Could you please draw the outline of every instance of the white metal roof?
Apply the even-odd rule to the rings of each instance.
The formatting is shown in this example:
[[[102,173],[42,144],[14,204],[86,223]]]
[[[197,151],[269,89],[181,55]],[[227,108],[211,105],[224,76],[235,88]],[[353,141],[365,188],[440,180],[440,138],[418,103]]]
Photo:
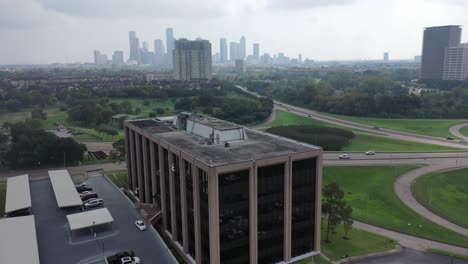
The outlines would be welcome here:
[[[67,216],[68,221],[70,228],[72,231],[80,229],[87,228],[104,224],[111,223],[114,221],[113,218],[107,208],[103,208],[94,210],[68,215]]]
[[[35,225],[34,216],[28,216],[9,218],[0,219],[0,263],[17,263],[40,264]]]
[[[48,171],[49,175],[54,191],[55,195],[59,208],[78,206],[82,206],[82,202],[74,184],[67,170],[55,170],[53,171]]]
[[[24,209],[31,208],[31,198],[30,193],[29,178],[27,174],[9,178],[7,180],[6,200],[5,207],[5,213],[8,213]]]

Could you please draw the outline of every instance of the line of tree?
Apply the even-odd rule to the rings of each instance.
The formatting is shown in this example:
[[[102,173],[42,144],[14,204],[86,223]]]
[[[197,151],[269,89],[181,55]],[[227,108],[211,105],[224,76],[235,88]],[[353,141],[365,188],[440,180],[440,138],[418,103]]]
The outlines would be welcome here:
[[[285,102],[319,111],[343,115],[394,118],[468,118],[468,83],[459,81],[457,87],[446,90],[425,90],[419,95],[409,94],[409,87],[427,87],[423,84],[395,81],[390,75],[378,72],[368,71],[370,72],[329,74],[319,79],[315,78],[308,78],[288,80],[284,79],[274,81],[256,79],[245,81],[244,85],[250,90]]]
[[[26,119],[28,120],[14,124],[10,127],[11,142],[8,141],[8,137],[2,136],[0,142],[0,162],[4,167],[19,168],[26,168],[44,165],[50,165],[63,164],[63,162],[70,163],[81,161],[86,150],[86,146],[78,143],[72,138],[60,138],[53,134],[45,131],[41,128],[41,124],[39,120]]]
[[[322,147],[326,151],[339,151],[349,144],[349,141],[354,137],[354,133],[351,131],[338,128],[328,127],[324,126],[310,125],[296,125],[292,126],[281,126],[269,128],[267,132],[311,144],[316,145]]]
[[[330,239],[330,232],[335,233],[336,229],[339,224],[343,224],[345,233],[343,238],[348,240],[348,235],[353,223],[352,214],[352,207],[347,204],[344,198],[344,193],[336,182],[332,182],[324,187],[323,192],[322,206],[323,210],[326,214],[327,222],[326,226],[327,230],[326,233],[325,242],[328,243],[332,242]]]

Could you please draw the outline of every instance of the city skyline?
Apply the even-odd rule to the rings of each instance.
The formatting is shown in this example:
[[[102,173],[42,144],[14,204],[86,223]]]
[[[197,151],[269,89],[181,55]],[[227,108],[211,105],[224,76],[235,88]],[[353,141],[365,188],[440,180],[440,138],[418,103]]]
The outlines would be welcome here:
[[[406,1],[399,0],[383,3],[367,0],[343,1],[292,1],[285,5],[276,0],[250,1],[246,0],[221,2],[203,0],[196,4],[188,3],[179,0],[174,3],[144,0],[140,5],[131,5],[121,0],[113,1],[112,5],[106,0],[97,2],[83,1],[72,6],[65,1],[47,0],[22,0],[13,2],[0,3],[1,31],[4,40],[0,54],[0,64],[72,62],[91,62],[93,58],[92,50],[98,49],[106,55],[125,46],[124,54],[129,54],[127,32],[131,30],[138,31],[140,39],[151,41],[164,38],[164,31],[167,26],[176,29],[176,36],[190,39],[203,38],[213,43],[213,52],[219,52],[219,38],[224,37],[229,41],[238,41],[243,34],[248,40],[247,47],[254,41],[262,44],[262,50],[271,53],[283,52],[290,55],[302,53],[303,57],[318,60],[352,60],[381,59],[382,53],[388,50],[392,55],[392,59],[409,59],[421,53],[422,34],[421,29],[429,26],[455,24],[468,25],[468,18],[464,15],[468,9],[459,1],[424,0]],[[183,3],[184,9],[176,8]]]

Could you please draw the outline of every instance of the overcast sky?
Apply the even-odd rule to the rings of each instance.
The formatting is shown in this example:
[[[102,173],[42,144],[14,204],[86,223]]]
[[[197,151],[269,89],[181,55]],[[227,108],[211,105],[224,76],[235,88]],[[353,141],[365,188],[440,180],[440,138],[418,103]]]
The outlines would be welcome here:
[[[109,55],[115,50],[122,50],[128,59],[128,30],[135,30],[141,40],[146,40],[153,50],[153,39],[165,39],[165,27],[173,27],[176,39],[181,37],[192,38],[201,37],[212,41],[213,53],[219,52],[219,37],[226,37],[229,41],[238,41],[242,35],[246,35],[248,54],[252,54],[252,43],[259,42],[261,54],[284,52],[291,57],[296,57],[300,53],[309,58],[319,60],[381,59],[384,51],[390,51],[390,59],[405,59],[420,54],[423,27],[449,24],[468,25],[468,0],[169,0],[0,0],[0,64],[71,62],[92,62],[94,48]],[[463,42],[468,39],[462,36]]]

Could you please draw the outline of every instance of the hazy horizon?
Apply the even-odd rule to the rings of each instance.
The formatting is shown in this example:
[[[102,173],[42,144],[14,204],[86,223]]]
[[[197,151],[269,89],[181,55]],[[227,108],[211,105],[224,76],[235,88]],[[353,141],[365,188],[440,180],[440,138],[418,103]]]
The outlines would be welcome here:
[[[391,59],[410,59],[421,53],[423,27],[444,25],[468,25],[468,0],[415,0],[411,1],[333,0],[228,0],[224,1],[202,0],[196,2],[177,0],[169,2],[157,0],[138,0],[130,2],[122,0],[83,0],[79,1],[59,0],[19,0],[0,2],[0,33],[3,39],[0,51],[0,64],[35,64],[85,62],[93,62],[93,50],[97,49],[109,56],[116,50],[123,50],[126,60],[129,54],[128,31],[135,30],[141,42],[147,41],[152,51],[155,38],[165,40],[165,28],[172,27],[176,38],[183,37],[193,39],[199,37],[210,40],[214,54],[219,51],[219,39],[225,37],[228,42],[238,41],[243,34],[247,40],[247,54],[252,54],[252,43],[260,43],[260,54],[284,52],[288,57],[296,57],[301,52],[303,58],[318,60],[373,60],[382,59],[383,53],[388,51]],[[463,43],[468,40],[462,36]]]

